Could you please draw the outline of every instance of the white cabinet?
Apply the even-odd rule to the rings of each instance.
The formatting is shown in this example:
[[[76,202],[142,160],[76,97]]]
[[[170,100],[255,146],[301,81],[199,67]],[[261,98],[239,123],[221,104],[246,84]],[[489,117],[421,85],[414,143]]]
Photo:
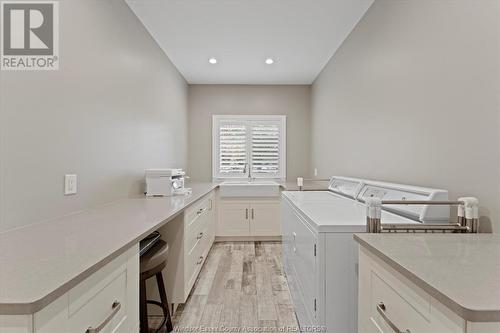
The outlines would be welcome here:
[[[0,316],[0,333],[84,333],[90,328],[101,328],[100,333],[114,332],[119,333],[139,332],[139,248],[137,244],[84,280],[82,282],[34,315]]]
[[[275,199],[258,199],[246,200],[224,199],[219,202],[219,216],[217,226],[217,236],[222,237],[279,237],[281,234],[281,216],[280,201]]]
[[[170,250],[167,265],[163,272],[167,295],[169,302],[175,305],[181,303],[185,303],[215,239],[216,205],[214,191],[213,191],[190,206],[182,213],[159,230],[163,239],[170,245]],[[159,299],[155,280],[151,279],[148,283],[148,299]]]
[[[251,236],[276,236],[281,235],[281,210],[279,201],[260,201],[258,202],[252,202],[249,207],[250,211],[249,217],[250,233]]]
[[[217,225],[217,236],[247,236],[250,234],[249,213],[250,206],[248,202],[230,201],[220,201],[219,206],[219,219]]]
[[[474,323],[468,322],[453,312],[419,287],[360,245],[359,256],[359,306],[358,319],[359,333],[392,333],[397,329],[403,332],[420,333],[434,332],[439,333],[489,333],[500,332],[500,323]]]

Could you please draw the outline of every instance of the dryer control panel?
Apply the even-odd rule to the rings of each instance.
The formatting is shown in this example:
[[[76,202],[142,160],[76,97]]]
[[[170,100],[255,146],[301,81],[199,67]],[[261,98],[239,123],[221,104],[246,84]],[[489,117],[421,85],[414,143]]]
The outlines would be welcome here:
[[[365,203],[367,198],[378,198],[382,200],[399,200],[403,201],[407,200],[412,201],[416,200],[420,201],[441,200],[448,200],[448,192],[444,190],[420,187],[415,186],[365,180],[365,182],[356,199]],[[412,205],[384,205],[382,209],[422,222],[438,222],[449,221],[450,215],[450,210],[449,206]]]
[[[329,184],[329,190],[335,193],[343,195],[352,198],[356,198],[363,185],[362,180],[354,178],[340,177],[332,177]]]

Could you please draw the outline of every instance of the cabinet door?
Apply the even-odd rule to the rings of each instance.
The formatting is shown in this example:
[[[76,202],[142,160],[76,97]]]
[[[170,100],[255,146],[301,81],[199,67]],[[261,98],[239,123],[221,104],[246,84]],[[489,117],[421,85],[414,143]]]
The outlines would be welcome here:
[[[279,202],[261,202],[259,203],[252,203],[250,206],[250,236],[277,236],[281,235],[281,210]]]
[[[217,227],[217,235],[222,236],[248,236],[250,232],[249,228],[250,208],[248,202],[226,201],[221,201],[219,207],[219,219]]]

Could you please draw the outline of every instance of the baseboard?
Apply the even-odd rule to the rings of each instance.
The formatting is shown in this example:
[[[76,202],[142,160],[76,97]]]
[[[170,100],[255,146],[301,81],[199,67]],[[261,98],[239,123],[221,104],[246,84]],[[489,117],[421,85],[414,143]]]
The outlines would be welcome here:
[[[282,236],[216,236],[215,238],[215,242],[228,242],[247,241],[282,241]]]

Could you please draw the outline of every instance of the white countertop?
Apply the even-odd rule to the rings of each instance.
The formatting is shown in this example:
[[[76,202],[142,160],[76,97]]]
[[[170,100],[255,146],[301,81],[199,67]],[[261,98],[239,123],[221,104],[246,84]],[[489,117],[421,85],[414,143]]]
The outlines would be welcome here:
[[[463,318],[470,321],[493,322],[500,322],[500,235],[496,234],[416,234],[412,235],[400,234],[357,234],[353,237],[359,243],[453,311]]]
[[[38,311],[60,296],[134,244],[172,219],[185,208],[217,187],[217,183],[191,183],[192,194],[185,196],[147,198],[143,196],[120,200],[97,208],[45,222],[6,232],[0,234],[0,314],[30,314]]]

